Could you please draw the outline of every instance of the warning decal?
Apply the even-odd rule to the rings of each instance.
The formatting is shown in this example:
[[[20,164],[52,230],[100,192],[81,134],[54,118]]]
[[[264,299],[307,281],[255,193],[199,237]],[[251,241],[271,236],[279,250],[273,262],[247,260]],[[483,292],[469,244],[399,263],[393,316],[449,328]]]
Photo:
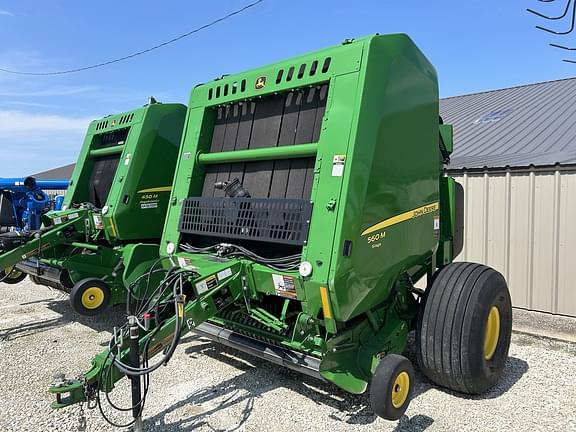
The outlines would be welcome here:
[[[211,276],[196,284],[196,287],[198,294],[202,294],[215,287],[219,284],[215,275],[211,275]]]
[[[289,276],[274,274],[272,274],[273,281],[275,289],[277,295],[286,297],[295,298],[297,297],[295,286],[294,278]]]

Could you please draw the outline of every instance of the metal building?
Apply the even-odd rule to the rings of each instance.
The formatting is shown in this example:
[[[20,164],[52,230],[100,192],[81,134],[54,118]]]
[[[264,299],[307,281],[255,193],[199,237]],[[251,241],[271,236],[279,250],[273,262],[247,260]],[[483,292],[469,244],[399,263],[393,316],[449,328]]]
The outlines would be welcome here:
[[[454,125],[454,153],[448,172],[464,186],[465,235],[464,248],[457,260],[482,262],[494,267],[503,273],[508,281],[514,306],[539,311],[576,316],[576,288],[574,284],[576,273],[576,103],[576,78],[572,78],[449,98],[441,100],[441,113],[445,122]]]

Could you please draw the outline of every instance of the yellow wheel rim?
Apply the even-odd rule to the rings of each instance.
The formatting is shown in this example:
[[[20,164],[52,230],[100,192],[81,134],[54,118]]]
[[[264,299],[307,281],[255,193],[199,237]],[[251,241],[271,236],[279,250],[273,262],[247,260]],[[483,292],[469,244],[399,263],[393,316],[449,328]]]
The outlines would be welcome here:
[[[87,309],[95,309],[101,306],[104,301],[105,295],[102,289],[98,287],[89,287],[83,292],[81,300],[83,306]]]
[[[498,344],[499,339],[500,327],[500,314],[498,308],[495,306],[493,306],[490,311],[486,322],[484,340],[484,347],[483,351],[485,360],[491,360],[494,355]]]
[[[403,371],[396,378],[392,387],[392,405],[397,409],[403,406],[406,401],[407,400],[410,388],[410,378],[407,372]]]
[[[10,279],[16,279],[22,275],[22,272],[15,270],[14,266],[10,266],[6,268],[5,267],[4,272],[5,276]]]

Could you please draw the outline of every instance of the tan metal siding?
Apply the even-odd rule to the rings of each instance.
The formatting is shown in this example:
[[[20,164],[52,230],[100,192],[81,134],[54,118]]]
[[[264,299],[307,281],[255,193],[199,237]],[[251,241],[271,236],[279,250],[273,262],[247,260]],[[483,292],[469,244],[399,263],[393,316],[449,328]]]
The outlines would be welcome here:
[[[463,185],[465,194],[465,236],[464,249],[456,260],[480,262],[492,266],[501,272],[508,281],[514,306],[547,312],[576,316],[576,288],[574,284],[576,273],[576,170],[553,170],[545,172],[533,169],[521,172],[504,172],[464,173],[452,176]]]
[[[576,222],[576,174],[570,175],[560,175],[560,186],[559,227],[558,270],[558,290],[557,294],[558,304],[558,313],[575,316],[576,311]]]

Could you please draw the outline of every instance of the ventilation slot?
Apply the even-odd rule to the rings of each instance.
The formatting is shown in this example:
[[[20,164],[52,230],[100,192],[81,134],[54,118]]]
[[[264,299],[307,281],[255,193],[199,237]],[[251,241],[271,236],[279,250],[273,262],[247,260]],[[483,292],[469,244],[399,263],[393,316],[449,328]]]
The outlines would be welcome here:
[[[225,84],[222,86],[217,86],[213,88],[208,88],[208,100],[216,99],[219,98],[237,94],[240,90],[240,92],[244,92],[246,88],[246,80],[242,80],[240,83],[236,81],[230,84]]]
[[[107,128],[108,124],[108,123],[107,119],[106,121],[102,121],[98,123],[97,122],[96,129],[98,131]]]
[[[288,82],[292,81],[296,69],[295,66],[291,66],[288,70],[287,74],[284,75],[285,70],[283,69],[278,70],[276,80],[276,84],[280,84],[284,80]],[[311,77],[316,75],[318,71],[319,65],[319,60],[315,60],[310,64],[310,68],[307,75]],[[301,64],[298,69],[296,76],[296,79],[303,79],[306,73],[307,64]],[[331,62],[331,57],[327,57],[324,61],[321,71],[322,73],[326,73],[329,69]]]
[[[318,65],[318,61],[316,60],[312,63],[309,74],[310,76],[314,76],[316,73]]]
[[[316,75],[318,72],[319,64],[319,60],[314,60],[310,65],[308,72],[307,71],[307,64],[303,63],[296,70],[296,66],[292,66],[287,69],[279,69],[276,76],[275,83],[279,84],[284,81],[289,82],[295,79],[303,79],[307,74],[311,77]],[[207,99],[210,100],[217,99],[221,97],[225,97],[239,93],[244,93],[246,90],[246,79],[242,79],[240,82],[236,81],[230,84],[225,84],[221,86],[217,86],[208,89],[208,94]],[[329,69],[331,62],[331,58],[329,57],[324,60],[321,72],[326,73]]]
[[[124,115],[120,118],[119,125],[120,125],[131,122],[133,118],[134,114],[133,112],[132,114],[128,114]]]

